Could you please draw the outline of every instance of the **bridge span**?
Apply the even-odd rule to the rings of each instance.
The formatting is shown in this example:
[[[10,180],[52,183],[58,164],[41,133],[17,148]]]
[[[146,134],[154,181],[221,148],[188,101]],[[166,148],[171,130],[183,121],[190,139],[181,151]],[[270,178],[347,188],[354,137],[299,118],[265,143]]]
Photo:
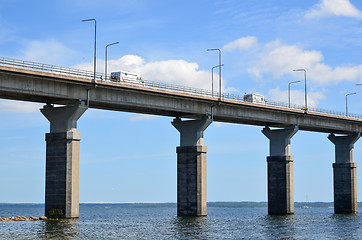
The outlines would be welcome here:
[[[240,96],[215,93],[210,91],[142,80],[142,81],[127,80],[119,82],[104,81],[105,77],[98,73],[93,80],[93,72],[5,58],[0,58],[0,98],[43,103],[47,104],[40,111],[50,121],[50,132],[46,134],[46,177],[45,214],[49,217],[70,218],[79,216],[79,148],[80,134],[77,130],[77,121],[88,108],[92,108],[176,117],[171,124],[180,132],[180,145],[177,149],[177,215],[182,216],[199,216],[206,215],[206,156],[207,148],[203,144],[203,133],[213,121],[264,126],[263,133],[270,141],[270,154],[267,158],[268,180],[268,214],[294,214],[293,183],[293,157],[290,151],[290,140],[298,130],[330,133],[329,138],[335,146],[335,161],[333,165],[334,179],[334,204],[336,213],[357,213],[356,165],[353,154],[355,142],[359,139],[362,128],[362,116],[354,115],[346,116],[342,113],[333,113],[319,109],[303,110],[299,105],[290,108],[286,105],[270,102],[259,104],[244,101]],[[184,118],[193,120],[182,120]]]

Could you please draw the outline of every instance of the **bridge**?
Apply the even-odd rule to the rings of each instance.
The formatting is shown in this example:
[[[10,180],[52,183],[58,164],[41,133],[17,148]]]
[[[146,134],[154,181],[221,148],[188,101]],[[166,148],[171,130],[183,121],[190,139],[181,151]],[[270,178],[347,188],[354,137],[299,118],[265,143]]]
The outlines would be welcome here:
[[[50,121],[50,132],[46,134],[46,168],[45,215],[54,218],[73,218],[79,216],[79,144],[81,137],[77,129],[77,121],[88,108],[130,112],[174,117],[172,124],[180,133],[180,144],[177,148],[177,216],[201,216],[207,214],[206,203],[206,158],[207,148],[203,143],[203,133],[213,121],[261,126],[263,134],[270,140],[270,153],[267,157],[268,187],[268,214],[294,214],[293,183],[293,157],[290,150],[291,139],[298,130],[329,133],[328,139],[335,145],[335,161],[333,165],[334,183],[334,213],[357,213],[356,163],[354,161],[354,143],[359,139],[362,128],[362,116],[342,113],[313,108],[304,109],[294,105],[290,107],[286,104],[269,101],[262,103],[247,102],[240,96],[181,86],[143,80],[125,79],[119,82],[109,81],[110,77],[102,74],[89,71],[0,57],[0,98],[43,103],[46,105],[40,111]]]

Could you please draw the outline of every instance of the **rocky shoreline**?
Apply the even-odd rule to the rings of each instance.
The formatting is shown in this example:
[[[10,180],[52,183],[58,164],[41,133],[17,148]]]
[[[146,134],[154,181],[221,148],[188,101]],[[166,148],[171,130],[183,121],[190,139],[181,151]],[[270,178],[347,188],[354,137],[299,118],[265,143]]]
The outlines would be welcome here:
[[[12,217],[4,218],[0,217],[0,221],[35,221],[44,220],[48,220],[48,218],[44,216],[39,217],[35,217],[31,216],[29,218],[22,216],[18,216],[16,217]]]

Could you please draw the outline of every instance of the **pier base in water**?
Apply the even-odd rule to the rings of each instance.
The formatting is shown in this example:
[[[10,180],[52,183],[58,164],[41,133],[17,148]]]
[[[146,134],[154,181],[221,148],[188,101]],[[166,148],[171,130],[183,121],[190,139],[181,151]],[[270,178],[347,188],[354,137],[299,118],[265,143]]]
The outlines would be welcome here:
[[[194,147],[177,147],[177,216],[207,216],[206,190],[206,158],[207,146],[198,146]]]
[[[270,157],[267,157],[268,186],[268,213],[272,215],[285,214],[294,214],[294,203],[293,180],[293,156],[274,156]]]

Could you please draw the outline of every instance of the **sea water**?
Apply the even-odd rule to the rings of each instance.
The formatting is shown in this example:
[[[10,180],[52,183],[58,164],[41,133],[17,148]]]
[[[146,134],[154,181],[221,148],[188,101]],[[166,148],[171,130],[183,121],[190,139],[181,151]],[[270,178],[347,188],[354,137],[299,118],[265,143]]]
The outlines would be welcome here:
[[[294,215],[276,216],[268,216],[266,204],[208,204],[208,216],[202,217],[176,217],[176,204],[80,204],[80,217],[75,219],[17,222],[0,222],[0,239],[362,239],[362,216],[358,214],[346,215],[334,214],[332,205],[308,204],[307,208],[296,205]],[[20,216],[31,217],[44,215],[44,204],[0,204],[0,217]]]

